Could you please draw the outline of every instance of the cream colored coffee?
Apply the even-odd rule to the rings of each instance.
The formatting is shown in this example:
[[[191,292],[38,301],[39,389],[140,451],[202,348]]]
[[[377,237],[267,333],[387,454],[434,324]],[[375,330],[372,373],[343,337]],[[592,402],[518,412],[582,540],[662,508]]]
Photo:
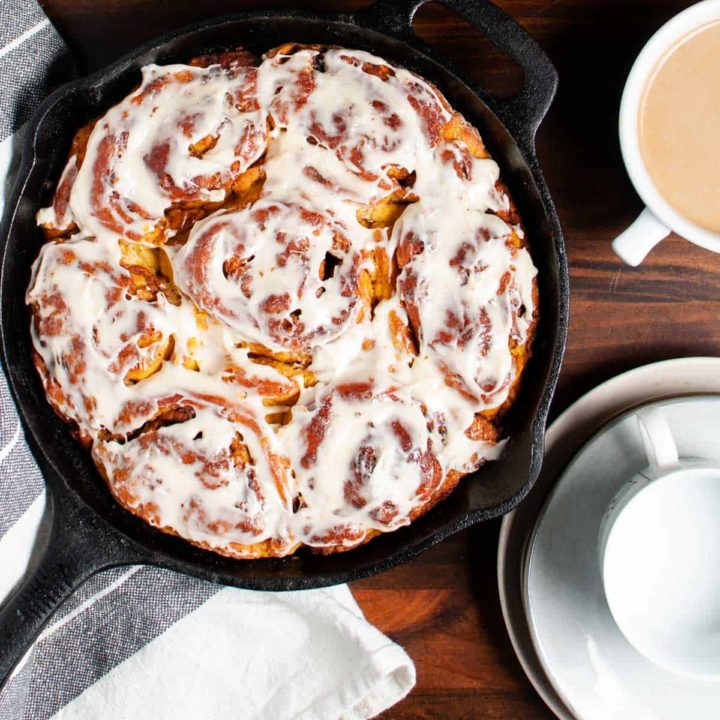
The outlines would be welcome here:
[[[667,201],[686,218],[712,231],[720,232],[720,20],[698,28],[669,50],[649,78],[640,104],[639,119],[640,148],[645,165],[657,188]]]

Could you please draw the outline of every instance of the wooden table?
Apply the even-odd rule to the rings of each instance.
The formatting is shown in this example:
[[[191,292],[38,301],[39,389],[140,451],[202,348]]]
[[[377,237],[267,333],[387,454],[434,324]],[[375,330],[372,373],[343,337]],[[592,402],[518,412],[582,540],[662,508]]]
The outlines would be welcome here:
[[[519,21],[542,44],[559,69],[561,90],[538,136],[539,155],[563,224],[571,267],[572,302],[569,344],[553,411],[554,415],[595,385],[619,372],[656,360],[689,355],[720,354],[720,258],[675,237],[662,243],[640,269],[624,267],[610,250],[610,240],[631,222],[642,207],[623,170],[617,139],[617,114],[622,87],[635,55],[656,27],[691,3],[672,0],[503,0],[499,4]],[[369,620],[405,647],[417,665],[418,683],[409,698],[385,714],[389,718],[552,718],[532,689],[513,654],[500,613],[495,576],[498,523],[493,522],[453,537],[408,564],[354,585],[353,591]],[[289,4],[232,0],[44,0],[45,7],[87,71],[96,69],[156,34],[195,20],[238,9]],[[493,89],[506,88],[517,79],[496,52],[440,5],[424,7],[416,23],[417,32]],[[351,9],[369,2],[300,2],[301,7]]]

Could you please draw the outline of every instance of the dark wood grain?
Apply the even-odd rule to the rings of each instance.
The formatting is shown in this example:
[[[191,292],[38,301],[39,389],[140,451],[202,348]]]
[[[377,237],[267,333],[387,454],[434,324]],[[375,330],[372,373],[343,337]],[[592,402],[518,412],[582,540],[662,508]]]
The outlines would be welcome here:
[[[642,207],[623,170],[617,138],[617,117],[621,90],[634,57],[655,28],[690,3],[673,0],[506,0],[498,2],[545,47],[560,72],[560,92],[538,136],[538,152],[563,223],[571,267],[572,297],[570,339],[553,413],[559,412],[593,386],[622,371],[651,361],[680,356],[720,353],[720,258],[675,237],[661,244],[640,269],[624,268],[610,250],[610,240],[629,224]],[[497,598],[495,569],[498,523],[490,523],[448,540],[412,562],[352,587],[368,618],[405,647],[417,664],[418,684],[411,696],[386,714],[388,718],[444,718],[531,719],[552,717],[523,676],[506,635]],[[44,0],[45,8],[74,50],[85,70],[96,69],[156,34],[211,15],[246,8],[288,7],[288,3],[232,0]],[[519,76],[496,49],[440,5],[432,5],[419,12],[415,31],[491,90],[502,93],[517,86]],[[370,2],[324,2],[295,3],[295,7],[352,9]]]

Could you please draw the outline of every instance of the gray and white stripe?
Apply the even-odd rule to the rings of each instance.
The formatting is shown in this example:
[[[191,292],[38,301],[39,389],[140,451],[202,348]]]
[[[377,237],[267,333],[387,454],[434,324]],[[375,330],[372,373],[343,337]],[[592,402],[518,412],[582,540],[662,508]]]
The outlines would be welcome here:
[[[56,614],[20,670],[15,674],[0,697],[0,720],[42,720],[50,717],[115,666],[128,658],[179,619],[199,606],[220,589],[216,586],[158,569],[134,567],[111,570],[91,578]],[[35,107],[59,81],[71,79],[75,70],[66,46],[40,7],[32,0],[0,0],[0,152],[12,153],[13,134],[20,130]],[[42,477],[24,439],[20,423],[4,376],[0,371],[0,546],[33,504],[41,500],[44,490]],[[0,185],[9,185],[1,172]]]
[[[0,697],[0,718],[18,720],[41,720],[51,717],[116,666],[129,658],[147,643],[159,636],[179,619],[198,607],[219,590],[218,586],[188,579],[175,573],[144,567],[108,571],[87,582],[83,588],[56,616],[34,647],[32,656],[19,673],[14,676]],[[24,698],[23,715],[18,715],[17,698]]]
[[[36,106],[58,82],[66,80],[75,73],[75,67],[66,46],[48,19],[34,0],[0,0],[0,81],[0,142],[8,137],[25,123]]]
[[[85,720],[91,718],[150,720],[201,718],[308,718],[371,717],[401,699],[415,683],[414,666],[404,651],[366,622],[346,585],[326,590],[278,595],[232,590],[159,569],[140,566],[109,570],[92,577],[56,613],[0,695],[0,720]],[[75,71],[66,46],[34,0],[0,0],[0,210],[2,214],[23,127],[31,112],[58,81],[69,79]],[[44,484],[24,437],[4,376],[0,370],[0,604],[21,579],[31,559],[32,545],[43,520]]]

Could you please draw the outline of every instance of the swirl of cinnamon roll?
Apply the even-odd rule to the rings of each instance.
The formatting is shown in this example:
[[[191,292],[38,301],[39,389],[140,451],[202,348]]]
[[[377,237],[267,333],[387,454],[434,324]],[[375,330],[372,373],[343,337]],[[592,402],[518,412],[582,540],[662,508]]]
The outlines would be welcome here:
[[[285,555],[296,547],[290,532],[291,496],[286,465],[277,455],[271,430],[249,405],[233,405],[220,398],[189,394],[168,404],[153,419],[126,441],[108,440],[94,444],[93,456],[113,495],[127,509],[163,531],[179,535],[200,546],[232,557],[243,558]]]
[[[362,51],[285,45],[272,52],[258,71],[258,96],[282,132],[275,137],[266,163],[268,193],[288,186],[288,162],[302,166],[302,180],[292,192],[308,191],[330,207],[338,207],[337,194],[370,207],[381,201],[403,202],[438,193],[438,181],[448,186],[448,193],[466,195],[473,204],[495,204],[496,196],[486,192],[485,181],[496,168],[476,130],[451,108],[438,89],[413,73]],[[393,221],[399,212],[391,215]]]
[[[281,429],[280,438],[297,453],[292,458],[301,505],[293,520],[295,534],[307,544],[316,547],[351,547],[380,532],[389,531],[406,524],[433,496],[443,482],[443,470],[436,454],[442,441],[435,423],[424,414],[423,408],[401,389],[377,390],[372,382],[341,383],[321,396],[303,412],[293,413],[293,423]]]
[[[70,158],[59,197],[52,208],[41,211],[39,221],[48,228],[61,231],[74,223],[97,237],[121,237],[161,244],[178,229],[166,217],[166,212],[176,206],[223,201],[234,183],[264,152],[267,140],[267,113],[258,106],[256,94],[257,68],[242,64],[236,58],[225,66],[151,65],[144,67],[141,86],[111,109],[96,123],[80,148]]]
[[[363,262],[359,253],[354,251],[342,228],[328,215],[300,205],[262,199],[250,208],[212,216],[194,226],[187,242],[172,258],[176,283],[204,311],[223,322],[251,341],[273,349],[302,349],[327,342],[338,336],[347,324],[353,322],[364,305],[360,292]]]
[[[42,249],[27,298],[33,314],[32,331],[37,363],[43,377],[47,391],[58,411],[84,428],[97,430],[107,426],[114,414],[114,404],[127,387],[155,373],[173,349],[179,309],[172,305],[163,292],[155,290],[152,303],[142,299],[129,271],[122,267],[120,247],[101,244],[87,239],[79,239],[71,242],[46,244]],[[152,292],[145,286],[145,297]]]
[[[81,437],[87,440],[97,433],[118,437],[128,436],[190,387],[211,387],[220,395],[255,398],[263,405],[280,405],[294,401],[300,392],[298,383],[272,366],[251,361],[246,350],[234,347],[234,338],[226,339],[223,327],[199,316],[191,304],[176,297],[177,290],[159,274],[152,273],[152,261],[161,250],[131,244],[126,248],[85,239],[44,245],[26,301],[31,305],[35,361],[52,404],[60,415],[76,423]],[[157,387],[165,393],[165,400],[157,406]],[[208,378],[207,372],[218,370],[217,377]],[[151,402],[143,397],[149,393],[154,398]]]
[[[368,53],[338,49],[299,48],[288,46],[279,49],[261,66],[258,82],[259,94],[279,127],[302,133],[310,144],[328,150],[353,173],[369,182],[381,180],[386,190],[395,184],[386,173],[391,166],[414,166],[418,153],[437,145],[443,125],[451,119],[452,113],[443,98],[428,84],[409,72],[395,67]]]
[[[410,322],[420,343],[420,351],[438,364],[448,385],[482,408],[496,407],[503,404],[520,369],[516,349],[523,351],[534,326],[536,300],[535,269],[518,227],[514,228],[494,214],[469,210],[461,215],[449,217],[421,202],[408,208],[393,230],[399,267],[398,288]]]

